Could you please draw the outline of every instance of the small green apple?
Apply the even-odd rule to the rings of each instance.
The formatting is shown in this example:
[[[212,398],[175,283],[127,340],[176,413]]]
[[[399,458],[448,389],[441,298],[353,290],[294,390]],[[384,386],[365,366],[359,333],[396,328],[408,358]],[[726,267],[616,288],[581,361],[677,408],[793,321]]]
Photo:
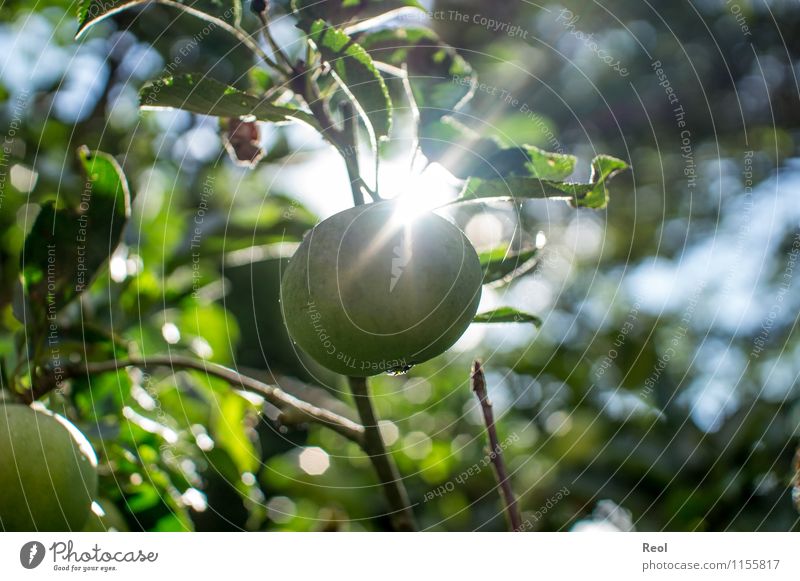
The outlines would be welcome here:
[[[445,219],[431,212],[406,217],[394,202],[381,202],[354,207],[328,218],[312,229],[293,256],[282,278],[281,297],[284,320],[292,339],[320,364],[340,374],[363,377],[410,367],[440,354],[453,345],[464,332],[476,313],[481,296],[482,271],[476,251],[461,230]]]
[[[15,403],[0,403],[0,531],[80,531],[89,517],[92,500],[97,492],[98,481],[96,456],[85,436],[66,419],[43,409],[35,410],[28,406]]]

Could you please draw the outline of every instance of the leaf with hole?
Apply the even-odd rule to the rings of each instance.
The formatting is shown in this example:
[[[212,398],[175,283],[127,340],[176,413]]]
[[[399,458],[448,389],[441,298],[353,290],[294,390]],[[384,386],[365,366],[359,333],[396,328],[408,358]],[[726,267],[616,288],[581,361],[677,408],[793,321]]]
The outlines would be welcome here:
[[[470,177],[490,178],[529,177],[552,181],[559,181],[564,180],[574,172],[576,158],[572,155],[548,152],[537,147],[529,145],[523,145],[519,147],[505,148],[498,145],[495,150],[485,147],[477,150],[473,156],[474,160],[471,166],[466,169]]]
[[[487,179],[476,177],[468,179],[458,201],[467,201],[485,199],[510,199],[514,200],[531,199],[555,199],[568,201],[574,206],[601,209],[606,207],[609,199],[607,182],[617,174],[629,167],[626,162],[610,156],[602,155],[595,158],[592,163],[592,175],[589,183],[574,183],[528,177],[512,177],[505,179]]]
[[[558,181],[567,179],[574,172],[577,159],[573,155],[549,152],[534,146],[528,145],[523,145],[521,149],[525,152],[528,159],[525,165],[528,174],[539,179]]]

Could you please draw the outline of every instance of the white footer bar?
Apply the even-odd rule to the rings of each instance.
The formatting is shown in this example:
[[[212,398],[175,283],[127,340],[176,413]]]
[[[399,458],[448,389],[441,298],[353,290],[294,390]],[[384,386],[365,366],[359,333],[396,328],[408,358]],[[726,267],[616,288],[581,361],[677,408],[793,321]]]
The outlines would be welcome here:
[[[429,533],[407,534],[371,533],[212,533],[182,534],[178,533],[72,534],[0,533],[0,579],[96,578],[141,581],[145,579],[214,579],[232,581],[237,578],[280,579],[369,580],[485,579],[493,581],[505,579],[548,579],[607,578],[616,580],[633,579],[800,579],[800,537],[793,533],[635,533],[613,534],[548,533]]]

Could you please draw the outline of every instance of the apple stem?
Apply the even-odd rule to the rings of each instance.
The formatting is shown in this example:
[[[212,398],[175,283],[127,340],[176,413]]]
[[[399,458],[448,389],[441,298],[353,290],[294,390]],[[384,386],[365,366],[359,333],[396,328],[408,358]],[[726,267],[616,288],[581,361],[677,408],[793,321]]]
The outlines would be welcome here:
[[[504,501],[506,514],[512,531],[520,531],[522,526],[522,519],[512,487],[502,454],[502,448],[499,441],[496,429],[492,405],[487,393],[485,377],[480,364],[477,360],[473,363],[471,378],[472,382],[472,388],[478,399],[481,407],[489,441],[489,458],[492,464],[500,489],[501,495]]]
[[[374,202],[381,199],[378,194],[370,189],[361,176],[358,155],[357,128],[357,115],[351,103],[346,102],[341,104],[340,108],[344,119],[343,128],[339,128],[334,121],[325,101],[320,94],[319,89],[304,63],[298,63],[295,68],[295,76],[290,80],[290,84],[294,91],[302,97],[321,127],[321,135],[336,149],[343,159],[347,170],[355,206],[365,204],[364,192],[370,195]]]
[[[357,122],[356,113],[351,103],[344,102],[339,106],[343,117],[343,123],[344,127],[341,135],[343,144],[340,152],[344,159],[347,169],[351,185],[351,190],[355,206],[363,205],[365,201],[362,189],[363,180],[360,174],[360,169],[358,155],[358,145]]]
[[[414,516],[405,487],[394,462],[386,449],[381,435],[366,378],[358,377],[348,377],[349,384],[359,416],[364,428],[364,444],[363,448],[369,457],[383,488],[385,496],[392,511],[389,516],[396,531],[416,531],[416,526]]]
[[[364,430],[361,447],[368,456],[380,481],[387,501],[391,509],[390,518],[395,531],[415,531],[416,526],[408,495],[392,457],[387,452],[378,425],[366,378],[348,377],[349,383]],[[323,100],[319,96],[318,88],[304,70],[299,70],[298,78],[294,84],[323,128],[323,135],[337,150],[343,158],[347,169],[354,206],[365,205],[364,191],[375,201],[380,200],[380,196],[366,185],[361,175],[358,154],[358,136],[357,115],[352,103],[346,102],[339,107],[343,118],[343,129],[338,129],[331,118]]]

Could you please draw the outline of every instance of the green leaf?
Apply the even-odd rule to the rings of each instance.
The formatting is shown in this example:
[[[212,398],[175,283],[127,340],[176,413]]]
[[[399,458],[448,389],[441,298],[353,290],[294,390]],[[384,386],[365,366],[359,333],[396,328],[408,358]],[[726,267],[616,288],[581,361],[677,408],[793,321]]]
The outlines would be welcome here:
[[[316,20],[307,29],[308,39],[319,51],[323,60],[329,63],[334,77],[339,85],[352,101],[366,125],[370,134],[373,149],[377,148],[378,141],[388,136],[391,124],[392,103],[385,83],[369,54],[341,30],[332,27],[322,20]]]
[[[366,28],[373,22],[378,23],[386,16],[401,10],[412,9],[424,11],[424,7],[416,0],[292,0],[292,7],[298,19],[310,21],[322,19],[337,27],[355,23],[360,28]]]
[[[140,107],[144,109],[158,109],[169,108],[180,109],[199,114],[221,117],[233,117],[272,122],[285,122],[291,120],[298,120],[317,128],[316,120],[309,114],[297,108],[273,104],[257,96],[239,90],[198,74],[186,74],[153,81],[140,90]]]
[[[221,395],[217,399],[218,406],[215,407],[211,422],[214,439],[231,457],[241,473],[258,471],[259,457],[255,449],[253,442],[248,435],[247,422],[248,412],[253,409],[252,404],[237,393],[230,391]]]
[[[112,219],[119,230],[130,215],[131,196],[128,187],[127,181],[122,169],[112,155],[98,151],[92,151],[85,146],[79,148],[77,154],[87,182],[83,194],[91,196],[90,205],[90,218],[104,216]]]
[[[584,203],[589,207],[602,208],[606,206],[609,199],[609,195],[605,183],[619,173],[628,169],[630,165],[623,160],[607,155],[598,155],[592,161],[592,173],[590,181],[593,187],[584,200]]]
[[[542,320],[537,316],[522,312],[510,307],[502,307],[497,309],[476,315],[473,320],[474,323],[531,323],[538,327],[542,326]]]
[[[458,201],[466,201],[478,199],[557,199],[569,201],[573,206],[600,209],[607,207],[609,195],[606,183],[618,173],[630,167],[625,161],[604,155],[595,158],[592,163],[592,174],[590,183],[578,183],[564,182],[528,177],[512,177],[505,179],[488,179],[472,177],[467,182]]]
[[[179,312],[178,325],[181,331],[181,335],[186,337],[189,343],[200,337],[207,345],[210,353],[195,352],[204,359],[218,363],[229,365],[234,363],[233,355],[239,340],[239,329],[236,321],[220,304],[212,303],[204,305],[187,302]]]
[[[264,94],[275,86],[275,81],[269,72],[264,69],[257,67],[252,67],[248,73],[249,87],[255,92],[259,94]]]
[[[131,198],[126,180],[121,168],[111,155],[81,147],[77,152],[86,180],[78,208],[57,208],[53,201],[43,205],[25,242],[21,259],[22,282],[29,302],[45,305],[47,313],[55,313],[88,287],[92,280],[118,245],[130,214]],[[45,309],[39,309],[44,315]]]
[[[530,145],[524,145],[520,147],[508,148],[499,148],[493,152],[485,147],[481,150],[476,151],[475,159],[470,176],[488,178],[504,178],[516,176],[536,178],[551,181],[560,181],[565,179],[573,173],[577,159],[571,155],[549,152]]]
[[[81,0],[77,13],[79,26],[75,38],[80,38],[92,26],[122,11],[147,4],[156,3],[184,10],[212,22],[216,20],[228,23],[238,23],[241,18],[241,0],[197,0],[189,1],[173,0]]]
[[[507,179],[489,179],[473,177],[468,179],[460,198],[464,200],[485,199],[491,198],[502,199],[549,199],[571,200],[573,196],[584,196],[592,187],[587,184],[570,184],[525,177],[511,177]],[[568,192],[566,186],[571,186]]]
[[[508,246],[504,245],[479,254],[479,258],[484,274],[483,283],[487,284],[499,281],[509,282],[513,277],[529,270],[535,265],[539,249],[533,248],[517,252],[511,252]]]
[[[412,91],[421,115],[423,125],[436,120],[458,108],[471,98],[477,83],[477,78],[471,66],[451,47],[442,42],[433,31],[423,28],[399,28],[378,31],[364,36],[358,40],[375,60],[387,63],[397,67],[406,66]]]
[[[139,5],[147,3],[147,0],[81,0],[78,9],[77,17],[79,25],[76,38],[80,37],[90,26],[120,11]]]
[[[574,171],[577,159],[574,155],[548,152],[537,147],[529,145],[524,145],[523,148],[527,154],[530,160],[526,166],[531,176],[545,180],[561,181],[567,179]]]
[[[136,513],[141,512],[151,508],[159,504],[161,497],[158,491],[155,487],[148,485],[142,485],[137,493],[128,497],[126,500],[126,509],[135,514]]]

